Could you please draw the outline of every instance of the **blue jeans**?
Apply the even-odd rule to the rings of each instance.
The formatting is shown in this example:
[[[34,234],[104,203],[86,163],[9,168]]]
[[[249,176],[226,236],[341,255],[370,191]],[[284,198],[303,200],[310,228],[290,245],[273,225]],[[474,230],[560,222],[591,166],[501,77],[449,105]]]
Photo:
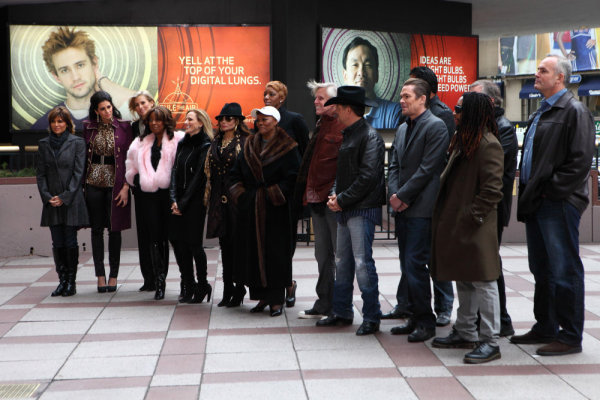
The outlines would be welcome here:
[[[353,310],[352,306],[353,294],[353,284],[355,274],[362,295],[363,305],[363,321],[379,323],[381,315],[378,286],[378,277],[372,253],[372,245],[374,237],[374,224],[363,216],[350,217],[345,224],[338,222],[337,229],[336,274],[333,295],[333,315],[347,319],[353,319]]]
[[[431,305],[430,273],[427,265],[430,261],[431,247],[431,218],[407,218],[400,216],[396,216],[395,222],[402,276],[405,277],[407,297],[414,322],[426,328],[435,328],[435,318]]]
[[[454,295],[452,282],[448,281],[439,281],[432,277],[434,293],[434,310],[437,315],[444,313],[451,314],[453,307]],[[397,290],[396,297],[399,308],[404,311],[410,311],[412,306],[409,300],[406,276],[402,274]]]
[[[49,227],[50,229],[52,241],[52,248],[73,248],[78,247],[77,238],[77,227],[61,224],[59,225],[54,225]]]
[[[548,337],[556,337],[558,341],[574,346],[581,345],[584,321],[584,274],[583,265],[579,256],[579,231],[580,213],[575,207],[566,201],[554,201],[544,199],[539,209],[526,220],[526,227],[529,267],[535,279],[534,308],[535,323],[532,330],[540,335]]]

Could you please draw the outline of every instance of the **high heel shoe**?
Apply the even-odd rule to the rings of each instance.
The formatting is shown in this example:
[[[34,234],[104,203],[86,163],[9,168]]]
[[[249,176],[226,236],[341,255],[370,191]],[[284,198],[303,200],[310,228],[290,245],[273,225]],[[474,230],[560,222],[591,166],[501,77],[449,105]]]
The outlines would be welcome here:
[[[106,289],[107,292],[116,292],[117,288],[117,284],[115,282],[115,285],[113,286],[107,284]],[[110,278],[109,276],[109,280],[110,282]],[[115,280],[116,281],[116,277]]]
[[[281,316],[283,312],[283,305],[279,305],[279,307],[278,309],[274,309],[273,306],[270,306],[270,316],[273,317]]]
[[[291,290],[287,288],[286,289],[286,296],[285,303],[286,307],[290,308],[294,307],[296,299],[296,295],[297,283],[294,279],[292,282]]]
[[[233,296],[234,289],[233,284],[224,284],[224,287],[222,299],[217,305],[219,307],[227,306],[230,302]]]
[[[106,277],[104,277],[105,279],[105,285],[103,286],[99,286],[98,284],[97,289],[98,293],[104,293],[108,292],[108,288],[106,280]]]
[[[206,283],[202,285],[198,284],[198,289],[199,290],[195,291],[192,303],[202,303],[205,297],[207,298],[207,302],[210,302],[210,300],[212,292],[212,288],[210,284],[206,282]]]
[[[268,305],[267,302],[259,301],[259,302],[256,306],[251,309],[250,308],[250,313],[258,313],[263,312],[267,305]]]
[[[240,306],[240,304],[243,304],[243,300],[246,294],[247,293],[245,287],[240,284],[235,287],[233,295],[231,299],[228,303],[227,306],[228,308]]]

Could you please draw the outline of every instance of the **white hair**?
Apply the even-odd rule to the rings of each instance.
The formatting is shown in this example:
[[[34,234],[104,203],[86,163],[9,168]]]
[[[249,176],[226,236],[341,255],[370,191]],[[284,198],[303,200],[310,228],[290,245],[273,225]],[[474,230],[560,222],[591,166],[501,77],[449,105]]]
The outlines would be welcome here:
[[[316,96],[316,93],[318,89],[322,89],[322,88],[326,89],[326,92],[330,98],[332,97],[336,97],[337,95],[337,85],[331,82],[319,83],[314,80],[311,80],[307,82],[307,86],[311,91],[312,97]]]

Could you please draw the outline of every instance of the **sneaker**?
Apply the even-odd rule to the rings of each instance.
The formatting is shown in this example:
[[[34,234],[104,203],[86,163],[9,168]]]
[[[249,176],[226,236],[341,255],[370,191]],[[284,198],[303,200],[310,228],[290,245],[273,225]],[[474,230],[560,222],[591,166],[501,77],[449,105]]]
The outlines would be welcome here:
[[[325,315],[320,313],[313,308],[304,311],[300,311],[297,316],[301,319],[321,319],[327,315]]]

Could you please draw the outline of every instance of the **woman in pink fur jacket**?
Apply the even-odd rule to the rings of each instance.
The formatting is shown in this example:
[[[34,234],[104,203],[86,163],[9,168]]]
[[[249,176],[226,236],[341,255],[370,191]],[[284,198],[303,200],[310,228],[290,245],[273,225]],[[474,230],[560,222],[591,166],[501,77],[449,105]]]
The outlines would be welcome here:
[[[152,267],[154,271],[156,291],[154,298],[159,300],[164,298],[169,255],[168,236],[168,222],[171,211],[170,207],[169,188],[171,177],[171,172],[174,161],[178,142],[183,138],[184,132],[174,132],[175,122],[170,112],[167,108],[160,106],[155,106],[144,116],[145,134],[135,139],[129,148],[126,164],[126,180],[132,186],[138,187],[141,192],[140,200],[136,207],[141,206],[142,221],[136,221],[144,224],[150,239],[150,251]]]

